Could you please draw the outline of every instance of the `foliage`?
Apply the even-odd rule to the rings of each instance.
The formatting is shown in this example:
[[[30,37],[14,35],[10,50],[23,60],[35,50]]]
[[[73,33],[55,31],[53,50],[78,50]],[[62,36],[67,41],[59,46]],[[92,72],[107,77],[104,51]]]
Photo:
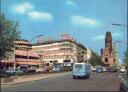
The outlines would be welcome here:
[[[90,57],[89,62],[92,66],[103,65],[103,62],[100,56],[96,53],[92,51],[91,55],[91,59]]]
[[[0,59],[5,58],[6,58],[8,53],[12,51],[12,49],[14,46],[14,40],[18,39],[19,38],[20,38],[19,34],[21,33],[18,31],[17,32],[18,27],[18,23],[16,22],[11,21],[6,19],[3,13],[0,13],[0,23],[1,21],[0,26]]]
[[[125,64],[128,65],[128,48],[127,51],[125,53]]]

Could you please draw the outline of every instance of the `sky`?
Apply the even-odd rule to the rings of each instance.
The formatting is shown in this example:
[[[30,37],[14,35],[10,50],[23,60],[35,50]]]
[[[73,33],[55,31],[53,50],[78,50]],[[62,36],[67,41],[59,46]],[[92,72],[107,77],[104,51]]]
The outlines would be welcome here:
[[[110,31],[112,34],[113,41],[122,41],[122,43],[119,43],[119,52],[120,58],[122,61],[124,57],[124,53],[126,49],[126,28],[112,25],[112,23],[117,23],[126,25],[127,21],[126,20],[126,0],[1,0],[1,10],[5,15],[6,18],[13,21],[19,22],[19,26],[18,30],[22,31],[21,32],[21,37],[24,39],[31,40],[34,36],[41,35],[49,37],[56,39],[59,39],[61,34],[63,33],[67,33],[71,35],[75,39],[86,47],[90,48],[100,54],[100,49],[105,47],[104,46],[104,41],[105,35],[107,31]]]

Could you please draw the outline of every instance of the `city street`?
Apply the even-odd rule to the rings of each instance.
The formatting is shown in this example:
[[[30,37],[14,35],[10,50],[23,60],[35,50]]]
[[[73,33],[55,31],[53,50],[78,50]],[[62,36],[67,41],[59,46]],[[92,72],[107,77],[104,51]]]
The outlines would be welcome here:
[[[94,72],[92,72],[90,78],[88,79],[72,79],[71,72],[70,72],[65,75],[61,76],[60,75],[56,77],[54,77],[47,79],[35,81],[30,82],[26,83],[19,84],[13,85],[6,85],[2,86],[2,92],[8,92],[25,91],[119,91],[120,79],[118,77],[118,73],[110,73],[108,72],[104,73],[100,73],[98,74]]]
[[[1,0],[1,9],[0,18],[1,22],[0,29],[0,52],[1,88],[0,92],[9,92],[44,91],[42,92],[51,91],[58,91],[56,92],[65,91],[71,92],[69,91],[102,92],[119,92],[123,90],[128,92],[128,69],[127,71],[128,65],[128,0]]]

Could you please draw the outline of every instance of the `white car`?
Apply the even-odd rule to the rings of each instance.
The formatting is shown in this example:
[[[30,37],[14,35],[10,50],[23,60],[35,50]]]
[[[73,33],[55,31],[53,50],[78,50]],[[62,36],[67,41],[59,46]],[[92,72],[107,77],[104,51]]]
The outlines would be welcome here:
[[[96,71],[96,68],[95,67],[90,70],[95,71]]]
[[[11,74],[18,73],[19,74],[24,72],[17,68],[15,70],[11,68],[6,71],[4,72]]]
[[[103,68],[103,72],[107,72],[109,70],[105,67],[101,67]]]
[[[59,72],[60,70],[61,72],[60,67],[53,67],[53,69],[51,69],[55,72]]]
[[[122,67],[120,70],[121,73],[124,73],[125,71],[125,67]]]
[[[38,68],[37,67],[36,72],[41,73],[41,72],[45,72],[45,69],[43,68]]]

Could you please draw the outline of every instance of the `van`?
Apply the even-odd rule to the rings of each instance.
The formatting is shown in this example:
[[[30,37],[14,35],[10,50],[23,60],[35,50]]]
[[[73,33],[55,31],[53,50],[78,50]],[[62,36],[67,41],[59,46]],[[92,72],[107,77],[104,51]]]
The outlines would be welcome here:
[[[85,78],[89,78],[91,71],[91,66],[89,64],[83,63],[74,63],[72,73],[73,79],[76,79],[77,77],[81,77],[85,79]]]

